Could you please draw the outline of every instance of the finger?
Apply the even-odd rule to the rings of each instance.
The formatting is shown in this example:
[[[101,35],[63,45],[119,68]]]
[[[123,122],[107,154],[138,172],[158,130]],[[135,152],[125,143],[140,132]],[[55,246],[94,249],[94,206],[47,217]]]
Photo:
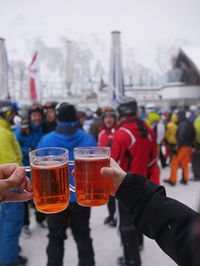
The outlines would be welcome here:
[[[114,169],[118,170],[116,171],[124,172],[125,173],[119,165],[115,160],[111,158],[110,162],[110,166]]]
[[[110,178],[112,178],[113,184],[117,187],[119,187],[122,182],[124,179],[126,175],[126,171],[125,173],[118,165],[117,170],[116,168],[114,169],[110,167],[105,167],[101,168],[100,173],[104,176]]]
[[[11,163],[7,164],[1,164],[0,167],[0,179],[3,179],[8,177],[12,175],[12,173],[20,166],[16,163]]]
[[[10,177],[6,179],[0,180],[0,191],[10,190],[15,189],[19,188],[18,187],[21,183],[23,179],[26,175],[25,174],[25,169],[18,167],[17,167]]]
[[[101,167],[100,173],[104,176],[109,178],[113,178],[113,179],[119,176],[119,175],[116,171],[115,169],[108,167],[103,167],[102,169]]]
[[[115,167],[113,166],[119,167],[116,161],[112,158],[110,158],[110,166],[113,167]]]
[[[18,190],[22,191],[25,190],[26,190],[26,180],[23,180],[19,186],[18,185]]]
[[[33,198],[33,193],[29,192],[31,193],[22,193],[8,192],[4,192],[2,197],[1,198],[1,202],[11,201],[12,202],[21,202],[29,200]]]
[[[32,185],[30,179],[26,177],[26,186],[25,190],[29,192],[32,192]]]
[[[25,190],[29,192],[33,191],[32,190],[31,182],[30,182],[29,178],[25,177],[22,181],[20,185],[19,184],[18,189],[22,191]]]

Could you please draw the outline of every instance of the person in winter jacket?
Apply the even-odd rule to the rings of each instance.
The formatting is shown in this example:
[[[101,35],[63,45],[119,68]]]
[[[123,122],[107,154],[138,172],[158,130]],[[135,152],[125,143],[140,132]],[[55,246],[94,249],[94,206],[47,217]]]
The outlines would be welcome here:
[[[98,145],[101,146],[111,147],[113,137],[115,133],[118,126],[117,125],[117,114],[115,110],[114,111],[111,107],[107,107],[102,109],[102,119],[103,125],[99,127],[98,141]]]
[[[19,127],[20,127],[21,123],[21,119],[22,120],[18,112],[19,112],[20,109],[17,103],[18,102],[13,102],[12,105],[13,118],[11,123],[11,127],[12,131]]]
[[[64,241],[67,237],[66,232],[67,226],[71,227],[73,235],[77,245],[78,250],[79,264],[81,266],[95,266],[94,254],[90,232],[89,222],[90,218],[90,210],[91,208],[78,205],[76,201],[76,197],[74,192],[70,192],[70,200],[68,208],[60,213],[52,214],[48,216],[48,228],[49,232],[48,236],[49,240],[47,248],[47,253],[48,259],[47,266],[63,266],[64,246]],[[44,136],[39,143],[38,148],[51,147],[62,147],[68,149],[69,155],[69,160],[73,160],[73,148],[78,147],[84,147],[97,146],[97,144],[93,137],[79,128],[76,109],[73,105],[66,103],[62,103],[57,106],[57,113],[58,123],[56,129]],[[70,173],[70,183],[74,185],[73,176]]]
[[[8,265],[12,266],[17,265],[25,265],[28,259],[19,255],[19,238],[23,224],[24,216],[24,208],[23,203],[19,202],[6,202],[1,204],[0,213],[0,266]],[[12,112],[12,107],[10,102],[4,101],[0,101],[0,164],[11,163],[17,163],[22,166],[22,156],[19,144],[16,139],[11,129],[11,124],[9,120]]]
[[[147,116],[151,126],[154,131],[156,135],[156,139],[157,145],[161,145],[162,142],[164,138],[165,134],[165,128],[164,124],[160,120],[160,115],[158,113],[154,112],[153,113],[149,113],[148,116]]]
[[[112,178],[115,189],[113,193],[129,214],[134,225],[140,229],[143,234],[152,239],[154,239],[161,249],[179,266],[200,266],[200,214],[191,209],[180,202],[167,197],[164,187],[158,185],[139,175],[123,171],[115,161],[111,159],[110,167],[105,167],[101,169],[101,174],[106,177]]]
[[[149,123],[150,123],[151,127],[154,131],[156,136],[156,141],[158,149],[159,155],[160,160],[162,168],[165,168],[166,166],[166,160],[162,152],[162,146],[165,135],[165,126],[163,122],[161,121],[159,113],[153,112],[147,115]]]
[[[37,147],[38,144],[40,140],[44,134],[42,126],[43,114],[42,106],[38,105],[32,105],[29,111],[29,127],[28,132],[23,132],[23,128],[19,127],[21,128],[16,129],[14,133],[15,133],[17,139],[20,144],[21,150],[23,154],[23,165],[25,166],[29,166],[29,152]]]
[[[44,115],[45,113],[45,118],[43,122],[43,130],[45,134],[46,134],[54,130],[56,130],[55,129],[57,125],[57,121],[56,112],[55,107],[56,109],[57,102],[47,102],[43,105]]]
[[[113,138],[111,149],[111,157],[116,160],[120,162],[120,166],[127,171],[131,171],[142,175],[149,178],[149,168],[157,161],[157,157],[158,153],[156,144],[155,135],[154,131],[147,125],[145,121],[141,120],[137,115],[137,103],[134,98],[129,97],[125,97],[120,100],[117,110],[121,118],[121,122]],[[157,178],[156,180],[152,179],[153,182],[157,181],[159,184],[159,180]]]
[[[98,143],[99,146],[111,147],[112,143],[112,140],[117,128],[117,114],[115,110],[114,110],[110,107],[104,107],[106,108],[102,108],[102,117],[103,125],[99,128]],[[104,223],[104,224],[108,224],[111,226],[116,226],[116,221],[114,217],[115,211],[115,200],[113,196],[110,196],[110,198],[108,204],[107,203],[109,215],[105,218]]]
[[[30,165],[29,158],[29,152],[32,150],[36,149],[37,146],[40,140],[44,134],[42,125],[43,117],[43,110],[41,105],[35,105],[35,104],[30,107],[28,117],[29,115],[28,124],[28,130],[24,132],[24,128],[23,125],[21,127],[16,129],[14,133],[15,133],[16,137],[20,144],[21,150],[23,154],[23,161],[22,161],[24,166],[28,166]],[[30,238],[31,232],[29,228],[30,222],[29,205],[28,201],[24,203],[25,211],[23,234]],[[43,225],[42,223],[44,222],[46,215],[37,211],[35,212],[37,224]]]
[[[195,133],[193,125],[186,119],[185,113],[186,112],[181,110],[177,113],[178,119],[178,127],[176,135],[177,141],[177,150],[175,154],[173,155],[171,163],[170,175],[169,179],[163,181],[171,185],[175,185],[176,184],[177,176],[177,172],[180,165],[183,171],[183,176],[180,182],[183,184],[187,184],[189,177],[188,163],[191,161],[192,146],[194,142],[195,138]]]
[[[192,123],[193,124],[195,120],[198,116],[198,110],[197,106],[193,105],[191,105],[189,109],[190,111],[190,115],[188,119],[188,121]]]
[[[174,113],[172,113],[171,117],[170,122],[167,123],[166,128],[165,138],[167,142],[167,145],[169,145],[169,152],[170,162],[174,153],[176,145],[177,145],[176,133],[178,128],[177,121],[178,123],[178,118],[176,114]]]
[[[129,171],[148,177],[148,167],[152,159],[152,140],[153,132],[137,115],[137,101],[133,98],[124,96],[120,100],[118,105],[117,110],[121,119],[121,123],[113,138],[111,149],[111,157],[118,162],[121,167],[124,171]],[[141,261],[139,252],[138,239],[140,235],[132,223],[130,217],[124,209],[120,202],[118,206],[119,208],[119,227],[121,238],[123,244],[125,265],[131,266],[129,265],[139,266],[141,265]],[[118,260],[119,264],[123,264],[122,263],[121,259]],[[142,246],[142,239],[141,244]]]

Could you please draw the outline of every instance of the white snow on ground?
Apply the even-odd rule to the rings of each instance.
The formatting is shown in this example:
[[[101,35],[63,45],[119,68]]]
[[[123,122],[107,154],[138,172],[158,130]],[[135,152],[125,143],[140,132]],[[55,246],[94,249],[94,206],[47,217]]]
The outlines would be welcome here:
[[[92,235],[95,253],[96,266],[112,266],[116,265],[116,258],[122,254],[119,238],[115,228],[111,228],[103,224],[103,220],[107,215],[107,209],[106,205],[101,207],[96,207],[92,208],[91,223]],[[46,256],[47,236],[47,229],[44,229],[37,225],[35,221],[33,211],[31,211],[31,223],[30,227],[33,235],[29,238],[21,237],[20,244],[22,247],[22,254],[28,257],[29,261],[28,266],[45,266],[47,260]],[[188,185],[183,185],[178,182],[176,186],[172,187],[169,185],[165,185],[168,196],[176,199],[197,210],[200,200],[200,182],[194,182],[190,181]],[[145,238],[144,249],[141,253],[142,261],[142,266],[156,266],[154,265],[171,266],[176,265],[168,256],[163,253],[153,240]],[[64,266],[77,266],[78,264],[76,245],[70,230],[68,230],[68,238],[65,242],[65,249]],[[162,179],[169,177],[169,167],[162,172]]]

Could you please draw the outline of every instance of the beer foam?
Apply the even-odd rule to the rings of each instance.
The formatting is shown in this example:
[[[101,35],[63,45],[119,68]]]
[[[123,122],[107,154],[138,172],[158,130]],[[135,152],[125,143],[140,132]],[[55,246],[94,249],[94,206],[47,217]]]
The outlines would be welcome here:
[[[41,161],[39,162],[35,160],[35,162],[34,160],[31,164],[32,167],[42,169],[48,169],[58,167],[60,167],[68,164],[68,161],[63,162],[61,161]]]
[[[94,155],[86,155],[84,156],[75,156],[75,160],[86,160],[84,161],[88,160],[87,161],[95,160],[99,160],[110,159],[110,157],[106,155],[103,157],[98,157]]]

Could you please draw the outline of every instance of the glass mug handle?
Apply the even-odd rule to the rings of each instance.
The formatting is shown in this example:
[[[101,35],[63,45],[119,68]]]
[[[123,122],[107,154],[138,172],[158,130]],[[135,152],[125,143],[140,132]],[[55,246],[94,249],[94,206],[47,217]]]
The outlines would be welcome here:
[[[27,171],[25,172],[31,172],[31,170],[30,166],[26,166],[22,167]],[[73,185],[69,184],[70,190],[73,192],[75,192],[75,187]],[[74,166],[74,161],[68,161],[68,165],[70,166]],[[23,191],[26,192],[28,191]]]
[[[75,192],[75,187],[73,185],[69,184],[70,190],[70,191]],[[74,161],[68,161],[68,165],[70,166],[74,166]]]

